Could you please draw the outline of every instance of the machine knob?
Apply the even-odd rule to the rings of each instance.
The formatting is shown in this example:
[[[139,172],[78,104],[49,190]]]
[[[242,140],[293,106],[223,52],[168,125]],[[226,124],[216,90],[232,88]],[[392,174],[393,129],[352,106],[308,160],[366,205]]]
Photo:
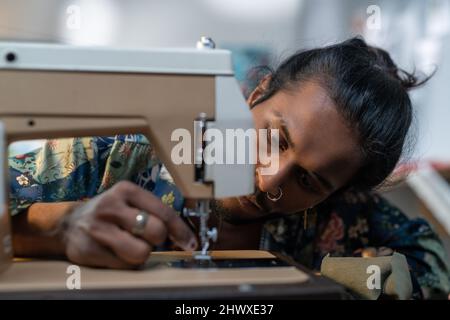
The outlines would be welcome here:
[[[216,47],[215,43],[212,39],[212,38],[206,36],[202,36],[200,40],[198,41],[196,46],[198,50],[199,49],[213,49]]]

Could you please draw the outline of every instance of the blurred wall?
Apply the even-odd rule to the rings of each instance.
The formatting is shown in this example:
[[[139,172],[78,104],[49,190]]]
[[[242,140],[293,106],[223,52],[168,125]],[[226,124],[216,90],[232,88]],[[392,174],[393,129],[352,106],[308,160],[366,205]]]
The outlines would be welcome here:
[[[210,35],[219,45],[236,44],[271,47],[276,50],[283,50],[292,46],[295,39],[296,25],[300,15],[303,0],[242,0],[191,0],[187,1],[177,0],[152,1],[138,0],[32,0],[0,0],[0,37],[12,39],[34,39],[92,45],[106,45],[160,47],[177,47],[194,46],[201,35]],[[82,19],[81,28],[77,30],[67,28],[65,24],[69,16],[67,9],[74,5],[80,7]]]

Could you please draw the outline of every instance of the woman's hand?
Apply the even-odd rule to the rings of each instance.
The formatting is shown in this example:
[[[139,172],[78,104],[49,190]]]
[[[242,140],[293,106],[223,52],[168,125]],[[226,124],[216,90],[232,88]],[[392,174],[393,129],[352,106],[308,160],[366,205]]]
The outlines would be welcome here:
[[[73,212],[65,216],[63,223],[65,250],[66,255],[70,261],[79,264],[98,267],[104,267],[120,269],[136,267],[145,263],[151,253],[153,246],[162,244],[168,237],[177,245],[185,250],[196,250],[197,242],[195,235],[173,209],[163,203],[151,193],[128,181],[123,181],[116,184],[110,189],[88,201],[74,208]],[[136,223],[136,217],[142,210],[150,214],[142,236],[133,236],[132,231]]]

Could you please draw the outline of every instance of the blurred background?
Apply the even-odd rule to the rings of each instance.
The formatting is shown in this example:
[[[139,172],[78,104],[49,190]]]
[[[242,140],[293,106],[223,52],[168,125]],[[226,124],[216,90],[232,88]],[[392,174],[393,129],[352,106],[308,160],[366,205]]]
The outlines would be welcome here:
[[[450,149],[446,146],[450,138],[450,108],[448,104],[450,100],[450,36],[450,0],[382,0],[376,1],[354,0],[199,0],[126,0],[0,0],[0,38],[4,39],[70,43],[78,45],[109,45],[127,47],[193,47],[201,35],[211,36],[219,47],[233,50],[237,78],[243,83],[248,71],[252,66],[268,63],[275,65],[290,54],[298,50],[333,43],[355,35],[363,35],[369,43],[383,47],[389,51],[398,65],[410,71],[415,69],[429,73],[438,65],[438,71],[427,86],[412,93],[418,122],[413,132],[418,136],[412,159],[450,160]]]
[[[435,75],[426,86],[411,92],[416,114],[416,122],[410,134],[416,140],[413,151],[404,161],[409,169],[425,163],[426,171],[416,180],[412,179],[386,192],[386,196],[412,216],[425,215],[432,220],[449,246],[448,236],[450,232],[450,189],[445,181],[449,178],[450,146],[450,0],[270,0],[126,0],[0,0],[0,38],[5,40],[58,42],[79,45],[92,45],[130,47],[194,47],[200,36],[207,35],[214,39],[218,47],[233,50],[236,75],[245,93],[251,85],[246,80],[250,68],[263,64],[276,65],[295,51],[333,43],[357,35],[363,35],[368,42],[388,50],[399,67],[409,71],[415,70],[430,74],[433,70],[437,70]],[[41,141],[17,143],[11,146],[10,153],[21,153],[39,146]]]

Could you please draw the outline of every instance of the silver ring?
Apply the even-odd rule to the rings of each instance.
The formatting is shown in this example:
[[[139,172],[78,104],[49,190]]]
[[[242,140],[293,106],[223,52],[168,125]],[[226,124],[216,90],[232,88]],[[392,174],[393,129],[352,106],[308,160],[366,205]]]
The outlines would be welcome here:
[[[278,188],[279,194],[276,196],[271,195],[270,192],[266,192],[266,197],[270,200],[274,202],[278,201],[283,195],[282,189],[279,186]]]
[[[142,210],[136,215],[135,222],[135,224],[132,230],[132,234],[136,236],[141,236],[144,234],[145,228],[146,227],[149,216],[150,215],[146,212]]]

